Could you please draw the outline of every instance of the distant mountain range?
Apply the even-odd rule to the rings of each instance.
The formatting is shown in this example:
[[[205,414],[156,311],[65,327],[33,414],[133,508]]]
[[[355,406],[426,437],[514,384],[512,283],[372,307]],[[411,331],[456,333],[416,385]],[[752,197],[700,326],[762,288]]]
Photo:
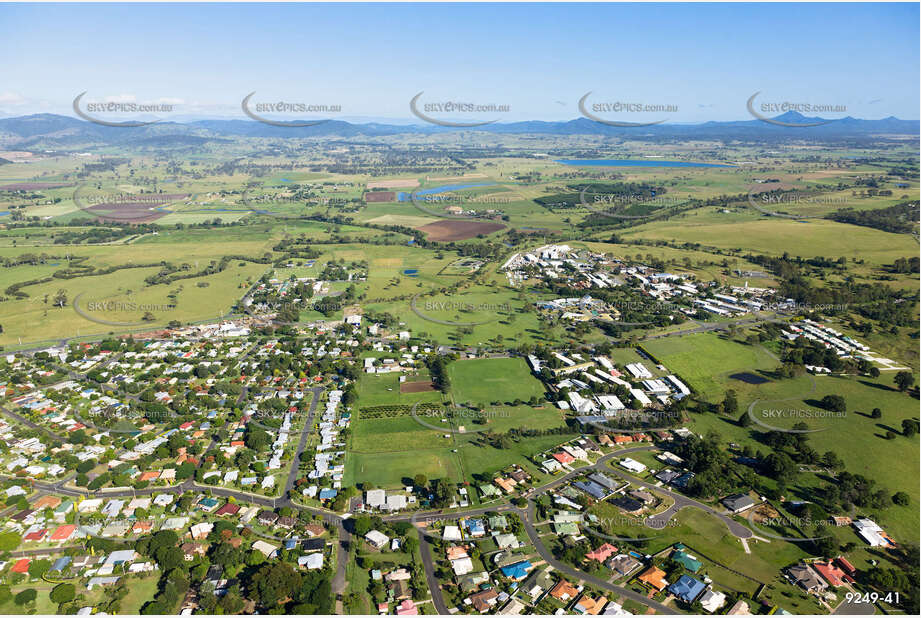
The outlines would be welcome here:
[[[308,127],[279,127],[251,120],[199,120],[180,123],[166,121],[139,127],[109,127],[63,115],[41,114],[0,119],[0,146],[7,148],[65,147],[96,143],[148,146],[187,145],[236,137],[284,138],[289,137],[341,137],[346,138],[414,134],[434,134],[463,131],[500,134],[587,135],[603,135],[644,140],[683,139],[734,139],[745,140],[794,138],[838,139],[893,135],[919,136],[919,121],[890,117],[878,120],[868,120],[849,117],[833,120],[804,116],[796,112],[789,112],[772,119],[781,123],[804,124],[826,121],[824,125],[808,127],[788,127],[754,119],[742,121],[714,121],[697,124],[665,124],[640,127],[622,127],[610,126],[585,118],[557,122],[529,121],[490,124],[471,128],[450,128],[429,124],[350,123],[336,119]]]

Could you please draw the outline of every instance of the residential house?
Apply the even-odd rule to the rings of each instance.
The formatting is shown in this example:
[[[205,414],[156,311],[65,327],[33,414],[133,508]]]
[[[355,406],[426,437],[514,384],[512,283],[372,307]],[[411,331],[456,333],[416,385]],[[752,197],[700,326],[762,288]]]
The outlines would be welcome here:
[[[669,584],[665,578],[666,574],[664,571],[655,566],[651,566],[638,576],[638,580],[645,584],[655,588],[660,591],[665,589]]]
[[[565,602],[575,598],[579,593],[580,591],[577,587],[565,580],[560,580],[550,591],[550,595],[557,600]]]
[[[693,603],[701,593],[705,590],[706,586],[704,583],[688,575],[682,575],[676,582],[668,586],[668,591],[675,596],[688,604]]]
[[[801,587],[808,592],[817,594],[823,592],[828,586],[806,563],[801,563],[787,568],[787,573],[793,582]]]
[[[739,493],[740,494],[733,494],[722,499],[722,504],[734,514],[740,513],[754,506],[755,502],[748,495]]]

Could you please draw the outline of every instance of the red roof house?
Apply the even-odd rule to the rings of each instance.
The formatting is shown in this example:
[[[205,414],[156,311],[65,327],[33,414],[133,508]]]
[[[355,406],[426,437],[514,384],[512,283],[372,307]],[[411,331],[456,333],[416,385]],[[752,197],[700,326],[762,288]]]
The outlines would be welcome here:
[[[846,575],[842,570],[832,564],[828,563],[815,562],[812,566],[831,586],[836,587],[842,586],[844,583],[843,579]]]
[[[848,574],[853,575],[856,573],[856,569],[844,556],[839,556],[834,560],[835,564]]]
[[[240,510],[240,506],[236,504],[232,503],[227,503],[220,508],[216,511],[216,515],[220,516],[231,515],[236,515]]]
[[[560,452],[552,455],[552,457],[562,464],[567,464],[572,462],[576,459],[573,456],[566,452]]]
[[[53,533],[50,538],[51,541],[68,541],[74,534],[76,529],[76,525],[70,524],[59,526]]]
[[[23,539],[24,541],[39,542],[43,541],[48,532],[47,529],[42,529],[26,534]]]
[[[585,555],[586,560],[594,560],[603,564],[609,557],[617,552],[617,548],[606,542],[597,549],[590,552]]]

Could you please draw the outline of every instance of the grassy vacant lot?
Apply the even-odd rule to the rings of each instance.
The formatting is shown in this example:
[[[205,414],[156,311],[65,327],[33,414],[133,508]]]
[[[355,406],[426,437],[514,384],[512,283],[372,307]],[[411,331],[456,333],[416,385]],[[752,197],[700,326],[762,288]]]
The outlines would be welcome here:
[[[413,393],[401,393],[399,380],[400,374],[395,372],[384,374],[363,374],[358,382],[359,407],[364,408],[385,405],[411,405],[416,403],[439,402],[444,398],[441,393],[436,391]]]
[[[402,299],[392,302],[368,303],[368,309],[374,311],[385,311],[398,316],[415,333],[425,333],[443,342],[449,343],[453,341],[469,345],[477,345],[492,341],[498,343],[511,341],[535,341],[539,339],[540,323],[537,314],[524,310],[525,298],[521,293],[498,285],[477,285],[465,283],[462,290],[435,293],[434,295],[417,297],[413,312],[411,298]],[[424,293],[436,288],[464,281],[467,275],[451,275],[452,269],[446,268],[436,277],[440,283],[436,286],[418,280],[412,294]],[[439,322],[477,323],[473,326],[465,327]],[[442,268],[449,266],[452,262],[447,259],[438,261]]]
[[[796,221],[774,217],[761,217],[752,221],[716,223],[693,223],[693,216],[685,220],[654,222],[631,230],[625,236],[652,239],[664,239],[708,245],[728,249],[743,247],[756,252],[777,255],[787,252],[793,256],[812,257],[817,255],[833,257],[843,256],[860,258],[876,264],[892,263],[896,258],[911,256],[917,254],[917,244],[910,235],[889,233],[873,229],[825,220]]]
[[[370,483],[377,487],[394,488],[402,486],[404,478],[410,478],[420,473],[431,479],[440,478],[459,483],[462,479],[462,473],[456,457],[448,448],[385,453],[358,453],[352,452],[348,454],[343,483],[349,485],[366,482]]]
[[[555,447],[575,437],[571,435],[552,435],[522,439],[518,442],[513,441],[511,447],[507,449],[501,449],[488,445],[483,445],[471,443],[459,448],[458,451],[465,473],[469,475],[480,474],[491,474],[513,464],[518,464],[525,468],[538,480],[545,475],[529,462],[526,458]]]
[[[735,388],[738,392],[745,383],[726,377],[731,374],[748,371],[755,373],[759,370],[773,370],[779,365],[764,349],[735,342],[711,333],[703,333],[685,336],[664,338],[643,342],[642,347],[670,370],[685,379],[705,398],[721,397],[725,388]]]
[[[394,487],[402,485],[403,480],[421,472],[429,478],[445,478],[453,482],[470,481],[473,475],[491,473],[514,463],[524,464],[526,457],[557,445],[572,436],[551,435],[512,441],[509,448],[502,449],[480,443],[481,433],[485,431],[501,433],[513,428],[548,429],[562,426],[560,413],[551,407],[536,409],[527,406],[487,408],[487,424],[478,424],[471,418],[458,418],[444,425],[445,432],[423,426],[410,416],[379,419],[358,419],[353,423],[345,474],[347,482],[370,482],[377,486]],[[425,421],[436,426],[441,425],[439,417],[424,417]],[[462,425],[466,433],[449,433],[451,429],[457,430]],[[537,474],[537,469],[531,468],[532,474]]]
[[[359,420],[354,427],[351,447],[354,451],[363,453],[382,452],[413,452],[434,448],[443,448],[453,442],[450,438],[443,438],[444,435],[422,425],[411,416],[403,416],[394,418],[372,419]],[[426,418],[427,423],[438,424],[438,419]]]
[[[458,403],[468,402],[483,405],[496,401],[528,400],[533,396],[540,397],[543,393],[543,388],[540,382],[532,376],[524,358],[489,358],[457,361],[448,366],[453,398]]]
[[[788,427],[797,422],[804,422],[811,428],[822,430],[808,434],[809,445],[821,454],[832,449],[844,461],[846,471],[872,479],[889,494],[905,490],[911,497],[912,503],[906,508],[893,504],[880,512],[870,514],[893,535],[897,541],[918,536],[919,518],[916,504],[920,498],[917,483],[904,482],[917,475],[919,464],[918,435],[910,438],[900,435],[902,419],[918,417],[917,400],[890,388],[891,375],[879,379],[840,377],[817,377],[815,392],[802,389],[800,397],[784,401],[760,400],[753,410],[755,416],[773,426]],[[759,427],[742,428],[733,420],[713,414],[691,416],[692,428],[701,433],[714,428],[724,439],[766,450],[756,439]],[[794,416],[768,417],[761,415],[766,410],[823,412],[817,404],[824,395],[837,394],[846,398],[847,413],[844,417],[804,418],[798,413]],[[790,486],[809,487],[819,483],[813,474],[805,472],[788,481]],[[883,419],[871,419],[868,412],[878,406],[883,412]],[[740,409],[745,410],[751,402],[740,397]],[[894,440],[885,438],[888,430],[896,434]]]

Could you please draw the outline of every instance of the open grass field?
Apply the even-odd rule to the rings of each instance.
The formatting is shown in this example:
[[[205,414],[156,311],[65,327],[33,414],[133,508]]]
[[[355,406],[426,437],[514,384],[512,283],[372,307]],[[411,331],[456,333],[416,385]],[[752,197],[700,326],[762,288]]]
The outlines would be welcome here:
[[[93,317],[110,322],[128,324],[123,328],[150,328],[163,325],[172,320],[187,322],[218,319],[222,314],[226,315],[248,286],[265,271],[263,264],[232,260],[224,271],[168,284],[147,286],[143,279],[158,273],[159,267],[125,268],[106,274],[52,280],[21,288],[29,297],[22,299],[8,300],[0,305],[0,317],[4,326],[0,344],[26,343],[45,340],[52,333],[58,338],[107,333],[119,327],[95,322],[80,315],[72,306],[74,299],[80,296],[79,307],[86,308],[93,302],[119,302],[115,310],[85,311]],[[74,247],[70,255],[88,255],[91,259],[83,263],[100,268],[138,263],[156,263],[156,250],[152,247],[133,246],[127,250],[122,247]],[[185,257],[191,268],[205,269],[211,261],[223,257],[221,244],[198,244],[189,246]],[[131,308],[132,302],[138,306],[151,306],[154,319],[148,322],[141,321],[146,311]],[[53,307],[53,301],[59,290],[65,290],[67,304],[62,307]]]
[[[776,379],[771,372],[779,363],[761,346],[754,347],[711,334],[702,334],[643,342],[644,347],[668,367],[686,379],[707,401],[718,402],[728,388],[737,391],[740,414],[755,402],[752,409],[755,418],[773,427],[788,428],[800,422],[817,431],[808,434],[809,444],[820,453],[833,451],[840,456],[849,472],[872,479],[887,492],[907,491],[915,504],[920,497],[916,483],[904,484],[901,479],[916,477],[919,466],[918,437],[908,438],[901,435],[901,422],[906,419],[918,419],[917,400],[897,391],[892,382],[894,372],[883,372],[880,378],[807,375],[791,379]],[[715,414],[691,415],[691,427],[701,434],[714,429],[727,440],[759,449],[764,447],[755,438],[762,427],[741,428],[735,418],[723,418]],[[919,519],[916,507],[902,507],[893,505],[874,515],[893,535],[914,539],[919,530]],[[842,416],[828,414],[820,404],[822,397],[833,394],[844,396],[848,411]],[[802,473],[792,484],[806,489],[818,483],[812,473]],[[766,381],[753,384],[731,377],[739,374],[750,374]],[[877,406],[883,410],[883,419],[871,419],[868,412]],[[886,439],[889,431],[897,435],[893,439]]]
[[[354,452],[366,453],[389,452],[416,452],[428,449],[436,449],[452,446],[454,441],[452,435],[439,433],[418,423],[413,417],[407,416],[379,419],[364,419],[355,423],[351,443],[351,447]],[[425,418],[428,423],[438,425],[437,419]]]
[[[721,396],[726,388],[733,388],[740,392],[747,385],[742,381],[729,378],[730,374],[774,370],[780,363],[762,348],[743,344],[722,338],[712,333],[702,333],[678,337],[668,337],[643,342],[642,347],[669,369],[689,382],[691,386],[705,398],[713,399]]]
[[[727,249],[741,248],[772,255],[788,254],[802,257],[825,256],[860,258],[876,264],[891,263],[898,258],[917,254],[917,244],[910,235],[889,233],[870,228],[823,220],[795,221],[772,217],[760,217],[756,220],[720,223],[712,222],[695,222],[693,215],[684,219],[650,223],[632,229],[624,235],[631,238],[664,239],[709,245]]]
[[[384,405],[411,405],[417,403],[439,402],[443,400],[443,395],[439,392],[432,392],[406,393],[401,392],[399,379],[400,373],[394,372],[383,374],[363,374],[358,382],[359,405],[363,408]]]
[[[410,416],[363,420],[360,413],[353,423],[346,468],[346,478],[359,482],[371,482],[378,486],[395,487],[403,484],[403,480],[421,472],[430,478],[447,478],[457,482],[468,480],[475,474],[491,473],[514,463],[524,463],[524,458],[566,441],[567,436],[551,435],[513,441],[507,450],[480,443],[481,432],[503,433],[515,427],[541,430],[557,428],[564,425],[560,412],[549,406],[537,409],[527,406],[488,408],[483,415],[487,422],[482,425],[469,416],[446,418],[443,432],[423,425]],[[442,426],[440,415],[422,417],[429,425]],[[363,403],[362,392],[373,398],[374,393],[365,386],[360,390],[359,401]],[[538,474],[536,468],[531,467],[531,473]],[[371,399],[380,402],[386,399]]]
[[[907,491],[915,504],[921,497],[916,483],[904,483],[903,479],[915,477],[919,466],[919,440],[898,435],[890,441],[885,435],[890,431],[900,435],[902,420],[918,418],[918,400],[896,390],[892,381],[893,372],[884,372],[880,378],[807,375],[795,378],[778,380],[766,373],[778,365],[764,349],[722,339],[712,333],[644,342],[644,346],[668,367],[683,377],[709,401],[719,402],[728,388],[737,391],[740,415],[754,402],[753,413],[755,418],[773,427],[790,428],[801,421],[816,432],[808,434],[809,443],[819,454],[831,450],[840,456],[849,472],[866,476],[888,492]],[[726,440],[764,450],[764,446],[755,439],[757,432],[767,430],[756,425],[746,428],[739,426],[736,418],[725,418],[715,414],[695,414],[690,417],[690,427],[701,434],[714,429]],[[901,507],[893,504],[876,516],[897,537],[914,538],[919,532],[919,517],[915,506]],[[833,394],[845,397],[847,409],[845,416],[829,415],[820,404],[822,397]],[[730,377],[738,373],[750,373],[768,380],[760,384],[750,384]],[[868,414],[876,406],[883,410],[883,419],[871,419]],[[788,484],[812,485],[811,474]]]
[[[449,365],[449,373],[452,396],[456,403],[464,403],[468,402],[481,405],[489,404],[495,401],[503,401],[528,400],[532,397],[542,397],[544,390],[540,382],[532,376],[525,360],[520,358],[489,358],[457,361]]]
[[[367,304],[368,309],[374,311],[385,311],[398,316],[415,333],[431,336],[440,341],[451,342],[455,341],[470,345],[478,345],[490,342],[499,343],[510,340],[523,341],[542,341],[544,336],[542,325],[537,314],[526,310],[526,301],[536,298],[526,299],[521,292],[506,287],[471,283],[462,276],[441,272],[437,278],[450,284],[461,285],[461,289],[450,288],[443,292],[427,293],[433,288],[421,282],[417,283],[416,291],[422,295],[416,297],[414,311],[412,297],[388,302],[374,302]]]
[[[343,483],[348,485],[364,483],[372,483],[375,487],[398,488],[405,484],[404,479],[410,479],[417,474],[423,474],[430,479],[445,479],[453,483],[462,482],[463,474],[455,454],[451,453],[450,449],[433,449],[408,452],[372,453],[350,453],[346,461]]]

